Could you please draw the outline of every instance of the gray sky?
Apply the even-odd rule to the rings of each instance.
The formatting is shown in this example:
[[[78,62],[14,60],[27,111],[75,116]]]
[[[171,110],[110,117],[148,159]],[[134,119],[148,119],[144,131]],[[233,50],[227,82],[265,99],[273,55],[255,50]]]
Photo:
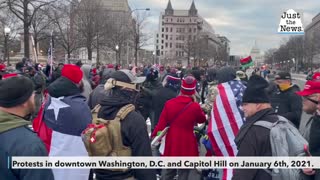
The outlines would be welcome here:
[[[298,10],[303,12],[303,23],[304,27],[309,24],[314,16],[320,13],[320,0],[195,0],[195,4],[199,14],[211,24],[216,33],[227,37],[231,42],[231,54],[242,55],[248,55],[256,39],[259,48],[263,51],[272,48],[277,48],[289,35],[281,35],[277,33],[278,26],[280,22],[280,17],[284,11],[291,9]],[[147,20],[148,24],[145,28],[145,31],[151,34],[158,30],[158,25],[160,12],[166,8],[168,0],[129,0],[130,9],[141,8],[150,8],[149,16]],[[191,8],[190,7],[192,0],[170,0],[174,9],[182,10]],[[149,45],[148,49],[153,49]]]

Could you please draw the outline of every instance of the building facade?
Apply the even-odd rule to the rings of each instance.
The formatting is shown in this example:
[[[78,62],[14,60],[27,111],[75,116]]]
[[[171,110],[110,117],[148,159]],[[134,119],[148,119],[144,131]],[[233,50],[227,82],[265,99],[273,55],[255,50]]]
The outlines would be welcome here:
[[[306,53],[305,60],[306,63],[319,64],[320,64],[320,13],[313,18],[311,23],[305,28],[305,49]]]
[[[256,66],[260,66],[264,64],[264,58],[262,54],[261,53],[260,49],[259,49],[256,40],[255,43],[253,47],[250,52],[250,55],[255,65]]]
[[[204,65],[208,63],[208,61],[215,61],[219,59],[218,54],[220,47],[224,45],[219,38],[218,38],[210,24],[198,14],[194,1],[192,3],[189,10],[174,10],[170,0],[169,0],[165,11],[160,14],[159,23],[159,30],[155,38],[155,51],[158,59],[161,64],[180,64],[185,66],[190,65]],[[225,41],[225,43],[229,43],[231,41]]]

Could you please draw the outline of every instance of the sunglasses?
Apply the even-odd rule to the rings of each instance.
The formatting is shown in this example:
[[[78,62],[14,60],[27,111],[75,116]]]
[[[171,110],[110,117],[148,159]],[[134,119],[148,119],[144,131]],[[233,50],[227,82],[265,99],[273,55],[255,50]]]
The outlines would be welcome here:
[[[308,100],[317,105],[319,104],[319,102],[310,98],[305,96],[306,97],[302,97]]]

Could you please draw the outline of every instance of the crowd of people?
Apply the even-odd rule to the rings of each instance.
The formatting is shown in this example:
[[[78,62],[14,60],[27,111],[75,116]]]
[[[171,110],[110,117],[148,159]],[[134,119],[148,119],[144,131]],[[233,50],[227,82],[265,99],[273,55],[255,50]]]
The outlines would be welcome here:
[[[121,108],[130,104],[134,104],[135,110],[129,113],[121,122],[121,144],[130,148],[131,156],[273,156],[270,140],[270,129],[256,125],[257,121],[277,122],[280,116],[288,120],[295,128],[299,130],[302,112],[312,115],[301,135],[308,141],[310,154],[317,157],[320,152],[320,113],[320,73],[316,73],[307,81],[303,90],[293,83],[290,72],[272,72],[268,69],[253,69],[243,70],[233,67],[188,68],[153,65],[124,69],[117,65],[109,64],[96,67],[79,62],[75,64],[59,64],[54,68],[47,65],[46,67],[23,60],[17,63],[14,70],[8,70],[5,65],[0,64],[0,137],[1,141],[0,152],[1,159],[5,159],[9,156],[89,156],[81,136],[84,131],[93,121],[92,110],[99,105],[98,118],[106,120],[113,120]],[[155,179],[170,180],[230,179],[237,180],[272,180],[271,174],[264,170],[252,169],[231,170],[225,169],[218,174],[215,169],[192,170],[180,169],[130,169],[126,170],[84,169],[8,169],[7,161],[0,161],[0,179],[25,180],[51,179],[60,180],[86,180],[90,179],[105,180],[127,179],[151,180]],[[151,145],[151,141],[168,126],[169,128],[161,145]],[[312,169],[300,169],[310,179],[320,179],[320,171]],[[147,119],[152,123],[148,132]]]

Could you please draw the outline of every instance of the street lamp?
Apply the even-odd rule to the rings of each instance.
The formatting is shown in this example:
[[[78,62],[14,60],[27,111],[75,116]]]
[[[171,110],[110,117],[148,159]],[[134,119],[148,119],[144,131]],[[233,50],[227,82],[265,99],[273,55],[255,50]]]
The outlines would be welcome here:
[[[9,67],[10,63],[10,60],[9,55],[10,57],[9,52],[9,46],[8,48],[9,44],[8,43],[9,35],[11,31],[12,30],[8,27],[5,27],[4,29],[5,39],[5,43],[4,41],[5,45],[5,48],[4,59],[7,60],[7,64]]]
[[[119,66],[120,62],[119,61],[120,58],[118,56],[119,52],[118,54],[119,46],[117,45],[115,46],[116,52],[116,62]]]

